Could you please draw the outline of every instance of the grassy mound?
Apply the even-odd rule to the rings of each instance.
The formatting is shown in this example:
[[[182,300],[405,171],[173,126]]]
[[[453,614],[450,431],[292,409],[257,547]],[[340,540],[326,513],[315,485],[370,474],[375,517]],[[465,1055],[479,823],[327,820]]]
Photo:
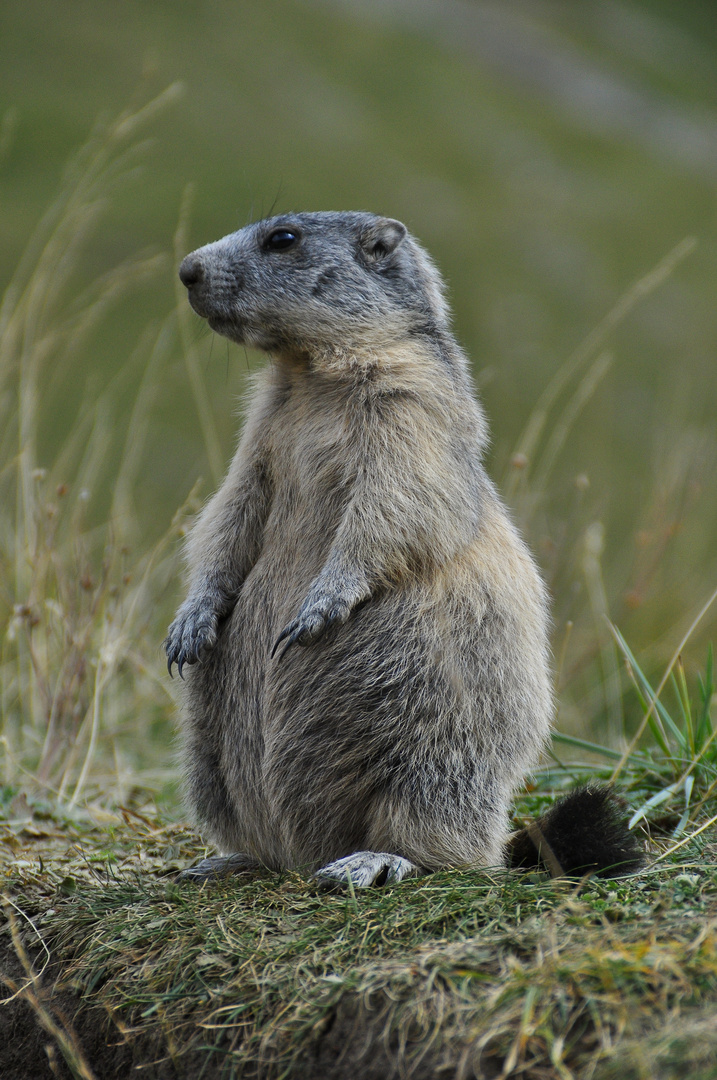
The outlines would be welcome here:
[[[22,804],[3,825],[2,842],[16,854],[3,882],[7,931],[2,939],[5,1006],[1,1011],[0,1072],[8,1080],[29,1076],[127,1077],[136,1064],[146,1077],[377,1077],[408,1076],[645,1077],[712,1076],[717,1065],[717,1035],[709,1017],[717,1001],[717,870],[695,840],[679,849],[686,862],[659,861],[629,880],[572,882],[516,872],[445,872],[387,889],[325,895],[298,874],[255,873],[200,888],[174,880],[176,868],[202,853],[186,827],[147,813],[105,814],[103,822],[39,817]]]

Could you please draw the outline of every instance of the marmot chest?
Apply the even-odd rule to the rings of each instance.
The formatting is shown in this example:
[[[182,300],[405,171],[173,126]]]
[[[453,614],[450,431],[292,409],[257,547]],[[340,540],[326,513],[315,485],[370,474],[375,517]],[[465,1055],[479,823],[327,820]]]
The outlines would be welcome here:
[[[353,425],[350,410],[340,396],[322,394],[312,400],[307,391],[291,396],[273,424],[271,463],[273,495],[266,535],[289,547],[297,540],[304,548],[313,543],[321,547],[330,545],[356,485],[357,478],[364,464],[364,451]]]

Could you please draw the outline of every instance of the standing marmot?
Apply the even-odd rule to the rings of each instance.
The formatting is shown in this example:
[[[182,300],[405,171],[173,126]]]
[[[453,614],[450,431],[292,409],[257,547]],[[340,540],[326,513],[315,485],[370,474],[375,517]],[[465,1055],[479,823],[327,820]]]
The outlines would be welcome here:
[[[367,884],[443,867],[496,865],[504,860],[511,798],[546,743],[552,711],[545,588],[480,462],[487,431],[462,352],[451,334],[441,279],[428,257],[400,222],[365,213],[295,213],[258,222],[186,256],[179,271],[193,307],[219,334],[270,353],[274,360],[257,378],[242,437],[225,482],[200,514],[188,542],[189,590],[165,641],[169,667],[195,665],[187,675],[184,749],[188,796],[201,829],[230,857],[202,862],[193,872],[198,877],[247,866],[322,868],[318,877]]]

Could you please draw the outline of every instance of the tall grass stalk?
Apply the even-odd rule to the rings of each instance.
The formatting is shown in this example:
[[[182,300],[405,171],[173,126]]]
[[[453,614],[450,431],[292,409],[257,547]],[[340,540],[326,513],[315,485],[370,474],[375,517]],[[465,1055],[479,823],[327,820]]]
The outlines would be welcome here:
[[[526,464],[521,470],[511,469],[505,479],[504,488],[511,502],[516,496],[518,482],[527,480],[534,468],[544,484],[572,423],[576,420],[583,405],[609,367],[608,357],[599,358],[584,377],[581,373],[604,345],[614,331],[641,301],[657,290],[671,275],[680,263],[695,250],[698,241],[693,237],[686,237],[651,270],[629,288],[558,370],[540,396],[515,447],[512,461],[518,459]],[[554,410],[564,392],[573,380],[581,378],[576,395],[561,420],[555,417]],[[552,435],[542,459],[538,459],[537,450],[549,421],[552,426]]]
[[[186,300],[186,292],[179,279],[175,275],[175,284],[179,329],[182,343],[186,369],[190,383],[214,484],[218,485],[223,476],[224,464],[216,428],[204,382],[202,378],[190,323],[192,316]],[[181,208],[178,226],[174,238],[174,258],[177,267],[188,250],[187,236],[193,190],[190,184],[185,190]]]
[[[584,541],[583,568],[596,635],[599,645],[604,702],[605,730],[608,741],[615,743],[624,737],[624,717],[622,707],[622,692],[618,660],[614,644],[605,633],[605,622],[610,608],[603,579],[601,560],[604,544],[604,529],[601,522],[594,522],[585,530]]]
[[[43,467],[38,460],[39,432],[51,406],[46,390],[65,372],[77,379],[92,334],[130,289],[166,270],[166,255],[146,251],[122,262],[78,294],[73,281],[85,247],[116,187],[130,179],[145,144],[137,139],[145,126],[178,98],[181,89],[175,84],[148,103],[98,127],[68,169],[60,194],[36,228],[0,304],[0,490],[10,511],[0,525],[0,559],[5,585],[0,595],[0,619],[5,628],[0,655],[0,699],[5,782],[13,783],[20,771],[73,807],[107,778],[107,770],[120,759],[123,728],[130,723],[133,736],[150,725],[137,720],[138,709],[150,716],[165,714],[171,705],[166,685],[147,660],[158,650],[157,603],[176,572],[175,540],[195,499],[194,490],[160,540],[148,549],[134,509],[133,494],[145,463],[144,450],[156,395],[178,346],[177,312],[145,330],[122,371],[98,395],[90,390],[52,464]],[[118,393],[130,378],[139,385],[125,431],[115,432]],[[102,521],[92,503],[96,489],[112,487],[108,517]],[[123,448],[119,467],[113,477],[107,470],[119,436]]]

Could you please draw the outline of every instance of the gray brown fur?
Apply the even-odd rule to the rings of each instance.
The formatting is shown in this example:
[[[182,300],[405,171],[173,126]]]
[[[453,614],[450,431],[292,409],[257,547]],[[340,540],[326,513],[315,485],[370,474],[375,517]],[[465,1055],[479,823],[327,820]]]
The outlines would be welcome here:
[[[184,750],[187,796],[202,832],[224,852],[241,852],[270,867],[317,867],[360,850],[398,854],[422,869],[502,864],[512,796],[542,752],[552,713],[545,592],[538,573],[481,464],[487,426],[471,385],[466,358],[452,336],[440,276],[426,254],[400,223],[362,213],[299,213],[259,222],[189,255],[180,269],[193,306],[220,334],[270,352],[273,361],[256,378],[238,449],[223,485],[201,512],[188,542],[189,595],[168,632],[167,653],[185,672]],[[297,238],[282,251],[266,246],[280,228]]]

